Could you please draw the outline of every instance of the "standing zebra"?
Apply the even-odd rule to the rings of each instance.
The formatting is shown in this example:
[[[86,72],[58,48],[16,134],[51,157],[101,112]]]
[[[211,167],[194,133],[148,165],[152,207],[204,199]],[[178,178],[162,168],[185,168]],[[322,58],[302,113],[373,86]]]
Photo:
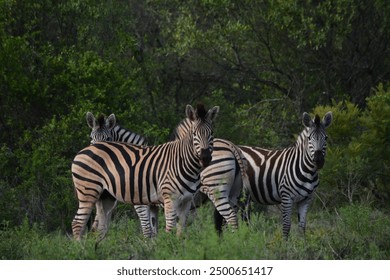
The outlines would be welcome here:
[[[87,112],[86,119],[88,125],[92,130],[90,134],[91,144],[104,141],[121,142],[132,144],[147,145],[146,139],[142,136],[128,130],[122,127],[117,123],[115,115],[112,114],[107,117],[101,115],[96,119],[91,112]],[[158,206],[154,205],[135,205],[134,207],[141,223],[141,227],[144,237],[152,237],[156,235],[158,226],[157,222]],[[96,231],[98,227],[99,220],[104,219],[100,216],[105,214],[103,208],[106,208],[108,213],[107,224],[111,221],[111,214],[118,201],[105,191],[96,203],[96,214],[94,222],[91,230]]]
[[[280,150],[269,150],[261,148],[244,146],[239,146],[248,162],[248,167],[247,171],[250,183],[249,192],[252,199],[257,202],[263,204],[281,204],[283,223],[283,235],[287,240],[291,225],[291,216],[293,203],[297,203],[298,207],[298,214],[299,226],[305,233],[306,221],[306,215],[315,190],[319,184],[318,170],[323,167],[325,160],[327,140],[326,128],[331,124],[333,117],[331,112],[327,112],[322,121],[317,114],[313,120],[307,113],[303,113],[303,122],[305,129],[301,132],[294,146]]]
[[[200,191],[206,195],[213,203],[218,211],[222,216],[216,215],[217,219],[216,224],[217,229],[220,233],[222,221],[220,217],[224,218],[232,228],[237,228],[238,224],[236,212],[237,205],[242,186],[242,178],[246,179],[246,162],[240,150],[232,143],[226,140],[220,139],[214,139],[214,143],[213,158],[209,166],[204,169],[201,173],[201,186]],[[151,205],[150,211],[147,206],[137,206],[136,210],[142,207],[143,212],[137,211],[141,220],[141,224],[144,235],[150,233],[150,227],[154,235],[156,234],[157,214],[158,210],[157,206]],[[100,130],[95,130],[95,133],[91,133],[91,137],[92,141],[97,141],[97,139],[110,139],[113,141],[119,141],[112,132],[112,125],[109,125],[108,119],[104,119]],[[170,140],[183,139],[191,128],[191,120],[187,118],[180,122],[171,135]],[[200,193],[195,194],[200,196]]]
[[[212,159],[213,143],[213,122],[220,109],[216,106],[207,112],[201,104],[195,110],[188,104],[186,110],[186,115],[192,122],[191,128],[184,138],[156,146],[140,146],[123,143],[107,142],[99,142],[83,149],[75,157],[72,164],[72,175],[79,203],[79,207],[72,223],[73,236],[78,240],[80,240],[93,207],[104,190],[108,191],[110,195],[119,201],[135,205],[156,204],[164,204],[166,224],[166,231],[171,231],[176,225],[176,219],[179,218],[177,233],[179,234],[184,227],[191,200],[199,185],[201,168],[206,167]],[[103,238],[108,230],[106,221],[108,216],[106,211],[99,221],[98,230]]]
[[[235,146],[232,142],[222,139],[214,138],[214,147],[213,158],[209,165],[201,173],[201,183],[200,192],[206,195],[213,203],[215,207],[215,222],[217,231],[221,234],[223,218],[233,229],[238,228],[237,209],[238,201],[242,188],[243,184],[249,184],[246,173],[246,161],[242,153],[239,148]],[[190,129],[191,122],[188,118],[181,121],[172,134],[171,138],[176,139],[182,139]],[[197,195],[201,195],[199,192]]]

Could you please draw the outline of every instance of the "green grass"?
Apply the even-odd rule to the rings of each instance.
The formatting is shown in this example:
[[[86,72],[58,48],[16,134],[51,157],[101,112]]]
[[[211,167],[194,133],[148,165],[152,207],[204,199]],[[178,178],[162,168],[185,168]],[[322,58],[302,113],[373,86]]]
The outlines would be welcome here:
[[[95,249],[96,234],[88,233],[80,243],[68,238],[63,232],[44,233],[43,226],[36,225],[30,226],[26,222],[16,228],[5,228],[0,231],[0,253],[1,259],[39,259],[43,260],[88,259],[152,259],[156,260],[171,259],[234,259],[296,259],[300,260],[313,259],[390,259],[390,217],[384,213],[362,205],[348,205],[329,212],[309,210],[307,230],[305,237],[301,234],[294,219],[290,236],[287,242],[283,240],[281,232],[281,224],[279,215],[270,213],[260,213],[253,215],[249,225],[241,223],[239,229],[234,232],[227,228],[221,238],[216,234],[212,219],[212,208],[208,205],[197,210],[193,215],[185,233],[179,237],[172,233],[165,233],[164,228],[164,217],[160,216],[160,231],[157,237],[153,239],[143,239],[137,219],[130,219],[125,215],[117,215],[105,239]]]

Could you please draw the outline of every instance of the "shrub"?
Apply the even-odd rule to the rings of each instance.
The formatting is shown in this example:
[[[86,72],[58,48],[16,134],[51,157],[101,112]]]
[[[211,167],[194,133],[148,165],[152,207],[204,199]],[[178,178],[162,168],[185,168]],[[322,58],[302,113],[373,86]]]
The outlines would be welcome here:
[[[326,204],[336,205],[345,201],[350,203],[358,201],[370,201],[375,200],[384,203],[390,196],[389,176],[390,172],[389,152],[390,140],[390,90],[385,90],[384,86],[380,85],[373,95],[367,99],[367,108],[362,111],[355,105],[349,102],[333,102],[333,106],[318,106],[313,111],[321,115],[328,111],[332,111],[334,115],[334,121],[328,130],[328,151],[324,168],[321,172],[321,188],[318,189],[318,193]]]

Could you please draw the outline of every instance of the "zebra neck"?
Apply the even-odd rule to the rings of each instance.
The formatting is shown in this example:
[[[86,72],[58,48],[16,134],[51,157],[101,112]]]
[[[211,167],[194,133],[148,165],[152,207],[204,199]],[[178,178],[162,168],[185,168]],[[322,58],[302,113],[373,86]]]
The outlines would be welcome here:
[[[125,134],[124,133],[128,132],[128,131],[120,126],[121,125],[116,124],[114,128],[113,129],[113,136],[114,140],[112,141],[120,141],[121,139],[121,135]]]
[[[193,139],[191,133],[188,133],[185,137],[180,140],[174,141],[178,143],[178,151],[179,161],[181,162],[189,168],[193,174],[199,174],[202,168],[198,157],[195,151],[194,146]]]
[[[124,128],[117,124],[113,129],[113,140],[111,141],[116,141],[130,143],[135,144],[146,145],[147,143],[144,137],[137,134],[129,130]]]
[[[299,136],[297,142],[296,141],[295,151],[299,156],[299,160],[302,164],[304,166],[312,173],[316,173],[317,169],[310,155],[310,153],[308,147],[308,130],[304,129],[302,132]]]

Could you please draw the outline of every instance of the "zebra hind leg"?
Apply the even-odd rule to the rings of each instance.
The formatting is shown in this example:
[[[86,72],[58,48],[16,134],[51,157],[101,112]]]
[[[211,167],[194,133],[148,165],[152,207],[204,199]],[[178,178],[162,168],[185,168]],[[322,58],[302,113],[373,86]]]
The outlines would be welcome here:
[[[108,191],[104,190],[100,197],[97,201],[95,206],[96,208],[96,213],[94,221],[91,230],[93,232],[98,231],[99,223],[100,220],[105,219],[105,217],[101,215],[105,215],[105,208],[108,210],[107,208],[112,206],[108,205],[114,203],[113,199],[115,202],[114,208],[116,205],[116,200],[111,195]],[[113,213],[112,208],[107,218],[107,223],[110,223],[111,219],[112,211]]]
[[[153,237],[157,236],[158,228],[158,216],[159,206],[157,205],[150,205],[150,219],[151,233],[151,237]]]
[[[215,207],[214,216],[214,220],[216,229],[219,234],[221,233],[225,221],[227,225],[229,225],[235,231],[238,227],[238,222],[236,208],[234,205],[237,203],[234,203],[230,200],[226,191],[221,191],[218,195],[214,195],[214,191],[208,191],[207,194],[209,198],[213,203]],[[218,211],[219,215],[215,212]]]
[[[181,236],[185,229],[186,224],[189,212],[191,207],[192,198],[193,197],[189,196],[187,197],[183,197],[176,200],[175,206],[178,218],[177,229],[177,236]]]
[[[99,199],[96,203],[95,205],[96,209],[96,213],[94,221],[91,228],[91,231],[94,232],[98,230],[99,220],[101,219],[101,215],[103,215],[103,207],[101,199]]]
[[[99,243],[106,235],[111,219],[113,211],[115,208],[117,204],[117,200],[113,197],[110,195],[106,195],[100,197],[103,213],[100,215],[99,219],[99,223],[97,229],[97,230],[99,234]]]
[[[79,201],[79,207],[75,216],[72,222],[72,230],[73,236],[76,240],[80,241],[86,227],[86,225],[90,217],[94,204],[93,202],[85,201]]]

